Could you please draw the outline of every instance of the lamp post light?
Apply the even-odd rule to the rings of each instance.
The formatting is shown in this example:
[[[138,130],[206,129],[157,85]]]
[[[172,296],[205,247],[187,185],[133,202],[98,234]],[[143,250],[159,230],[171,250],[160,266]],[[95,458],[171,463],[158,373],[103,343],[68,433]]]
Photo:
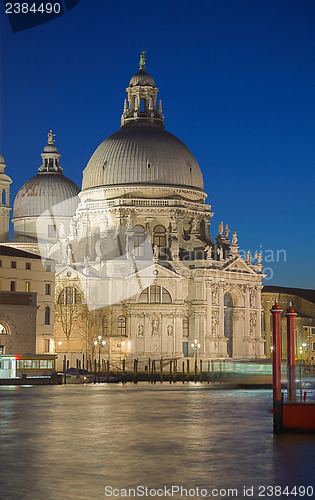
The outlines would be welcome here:
[[[200,345],[196,339],[195,338],[194,343],[191,344],[192,349],[194,350],[195,364],[195,381],[196,383],[197,375],[197,360],[198,350],[200,349]]]
[[[98,345],[98,381],[100,384],[100,357],[101,347],[105,345],[106,342],[104,340],[103,341],[101,336],[98,336],[97,340],[94,341],[94,345],[97,347]]]

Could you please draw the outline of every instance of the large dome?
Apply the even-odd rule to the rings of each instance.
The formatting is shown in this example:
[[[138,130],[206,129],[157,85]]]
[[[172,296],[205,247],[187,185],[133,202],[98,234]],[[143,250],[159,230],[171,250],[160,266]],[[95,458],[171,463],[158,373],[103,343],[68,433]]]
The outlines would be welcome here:
[[[135,123],[123,127],[104,141],[96,150],[90,159],[83,173],[82,190],[100,186],[108,186],[126,184],[146,184],[182,186],[196,188],[203,191],[203,180],[201,171],[197,162],[193,155],[183,142],[172,134],[157,126],[146,124]]]
[[[79,187],[70,179],[60,173],[55,173],[47,172],[38,174],[26,182],[19,190],[15,199],[13,209],[13,218],[26,217],[37,217],[47,211],[52,211],[55,216],[60,216],[69,217],[73,216],[78,205],[79,200],[77,195],[80,191]]]

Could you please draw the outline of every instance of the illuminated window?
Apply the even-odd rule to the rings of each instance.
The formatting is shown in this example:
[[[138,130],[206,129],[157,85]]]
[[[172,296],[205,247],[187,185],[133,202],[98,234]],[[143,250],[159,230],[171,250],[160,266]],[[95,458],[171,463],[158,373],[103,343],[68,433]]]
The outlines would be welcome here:
[[[108,317],[106,316],[104,316],[102,321],[103,335],[104,336],[108,336],[109,332],[108,327]]]
[[[137,257],[143,257],[144,255],[145,230],[144,227],[140,225],[136,225],[134,228],[134,255]]]
[[[8,332],[7,331],[6,327],[2,324],[0,322],[0,335],[7,335]]]
[[[45,325],[50,325],[50,307],[48,306],[46,306],[45,311]]]
[[[149,303],[149,288],[147,288],[140,294],[139,301],[141,303]]]
[[[26,292],[30,292],[30,282],[27,281],[25,284],[25,290]]]
[[[82,301],[81,295],[78,290],[74,287],[67,287],[63,289],[59,295],[58,299],[58,303],[63,305],[68,304],[66,305],[75,304],[80,304]]]
[[[125,316],[122,315],[118,317],[117,324],[117,332],[119,336],[125,336],[126,334],[126,320]]]
[[[166,232],[165,227],[161,225],[156,225],[158,226],[155,226],[153,234],[153,245],[157,245],[159,247],[165,247],[166,245]]]
[[[161,287],[159,286],[154,285],[150,287],[150,303],[161,303]]]
[[[189,335],[189,322],[187,317],[183,317],[183,335],[184,337],[188,337]]]
[[[170,293],[163,287],[156,285],[152,285],[144,290],[140,295],[139,298],[139,303],[172,303],[172,301]]]
[[[50,352],[50,339],[44,339],[45,344],[44,351],[45,352]]]

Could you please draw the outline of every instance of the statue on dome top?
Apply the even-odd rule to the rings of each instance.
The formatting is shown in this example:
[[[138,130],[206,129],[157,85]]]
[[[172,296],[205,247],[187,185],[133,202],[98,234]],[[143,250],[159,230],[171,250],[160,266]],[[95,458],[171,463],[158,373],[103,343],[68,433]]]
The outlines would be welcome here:
[[[48,134],[48,144],[52,144],[52,146],[55,142],[54,138],[56,135],[57,134],[53,134],[52,129],[51,129]]]
[[[221,223],[219,225],[218,232],[218,236],[223,234],[223,221],[221,221]]]
[[[225,230],[224,237],[227,238],[229,237],[229,233],[230,231],[228,227],[228,224],[225,225]]]
[[[146,51],[142,51],[140,55],[139,70],[141,70],[145,71],[146,67],[146,55],[145,57]]]

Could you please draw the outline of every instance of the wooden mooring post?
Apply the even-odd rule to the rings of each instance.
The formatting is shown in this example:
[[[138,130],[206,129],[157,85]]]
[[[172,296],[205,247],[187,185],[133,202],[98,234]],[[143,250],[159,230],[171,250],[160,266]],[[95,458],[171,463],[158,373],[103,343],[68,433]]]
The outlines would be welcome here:
[[[190,370],[189,363],[189,359],[187,359],[187,382],[189,382],[190,378]]]
[[[163,362],[161,357],[160,362],[160,381],[162,384],[163,380]]]
[[[182,365],[182,383],[185,383],[185,363],[183,360]]]

